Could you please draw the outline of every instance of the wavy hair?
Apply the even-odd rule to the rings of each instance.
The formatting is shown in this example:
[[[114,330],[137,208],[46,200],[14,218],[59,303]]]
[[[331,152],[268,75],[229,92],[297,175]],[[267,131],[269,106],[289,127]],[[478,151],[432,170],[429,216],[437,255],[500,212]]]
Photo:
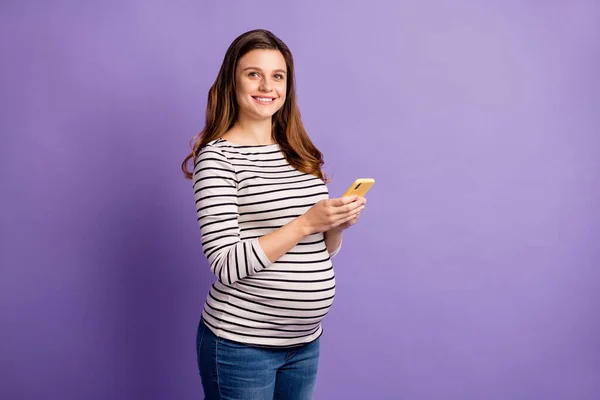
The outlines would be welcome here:
[[[236,98],[236,70],[239,59],[252,50],[261,49],[278,50],[284,57],[287,68],[287,92],[284,104],[272,117],[272,135],[274,140],[280,147],[288,163],[299,171],[316,176],[325,182],[329,181],[322,169],[324,163],[322,154],[311,141],[302,122],[296,96],[293,58],[291,52],[285,43],[271,32],[266,30],[259,29],[249,31],[236,38],[229,47],[226,53],[216,80],[209,91],[206,112],[205,128],[191,139],[191,152],[183,161],[181,167],[186,179],[192,179],[193,169],[188,169],[188,164],[190,160],[194,161],[202,148],[212,141],[219,138],[232,127],[238,118],[239,108]]]

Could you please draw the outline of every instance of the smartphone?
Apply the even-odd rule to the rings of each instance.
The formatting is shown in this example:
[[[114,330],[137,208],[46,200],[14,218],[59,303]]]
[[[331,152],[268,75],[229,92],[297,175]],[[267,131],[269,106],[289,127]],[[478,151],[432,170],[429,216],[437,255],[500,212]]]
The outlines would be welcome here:
[[[374,184],[375,180],[371,178],[361,178],[354,181],[354,182],[343,195],[342,197],[348,196],[357,195],[363,198],[369,190]]]

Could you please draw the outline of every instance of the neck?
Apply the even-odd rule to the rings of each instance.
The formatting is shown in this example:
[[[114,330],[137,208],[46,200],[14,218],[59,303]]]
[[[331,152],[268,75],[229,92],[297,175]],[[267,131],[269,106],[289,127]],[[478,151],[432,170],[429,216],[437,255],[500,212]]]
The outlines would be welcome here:
[[[244,118],[241,114],[230,131],[231,137],[236,139],[239,142],[245,142],[242,144],[255,145],[266,145],[275,143],[272,137],[272,122],[271,118],[259,120],[254,120],[246,118]]]

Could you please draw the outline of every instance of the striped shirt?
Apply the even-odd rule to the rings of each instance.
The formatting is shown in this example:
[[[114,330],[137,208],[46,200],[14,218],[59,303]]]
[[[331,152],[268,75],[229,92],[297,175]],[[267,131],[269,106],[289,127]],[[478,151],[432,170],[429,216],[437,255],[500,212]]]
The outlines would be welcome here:
[[[216,139],[202,148],[195,161],[193,181],[198,221],[202,238],[202,249],[217,280],[210,288],[202,313],[205,324],[219,337],[249,345],[283,347],[299,345],[315,340],[322,334],[321,322],[332,305],[335,291],[335,278],[331,259],[340,249],[330,254],[326,247],[323,232],[304,237],[294,248],[273,263],[267,258],[257,239],[275,230],[309,210],[317,201],[329,198],[327,187],[318,177],[298,171],[289,164],[277,144],[249,146],[237,145],[222,139]]]

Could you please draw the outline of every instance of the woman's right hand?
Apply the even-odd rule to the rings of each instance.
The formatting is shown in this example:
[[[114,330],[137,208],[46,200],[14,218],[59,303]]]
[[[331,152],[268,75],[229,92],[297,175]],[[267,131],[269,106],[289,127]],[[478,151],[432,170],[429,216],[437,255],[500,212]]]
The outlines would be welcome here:
[[[322,200],[319,201],[304,214],[300,217],[307,235],[321,232],[325,232],[346,222],[353,218],[364,209],[366,201],[364,198],[357,196],[349,196],[345,197]]]

